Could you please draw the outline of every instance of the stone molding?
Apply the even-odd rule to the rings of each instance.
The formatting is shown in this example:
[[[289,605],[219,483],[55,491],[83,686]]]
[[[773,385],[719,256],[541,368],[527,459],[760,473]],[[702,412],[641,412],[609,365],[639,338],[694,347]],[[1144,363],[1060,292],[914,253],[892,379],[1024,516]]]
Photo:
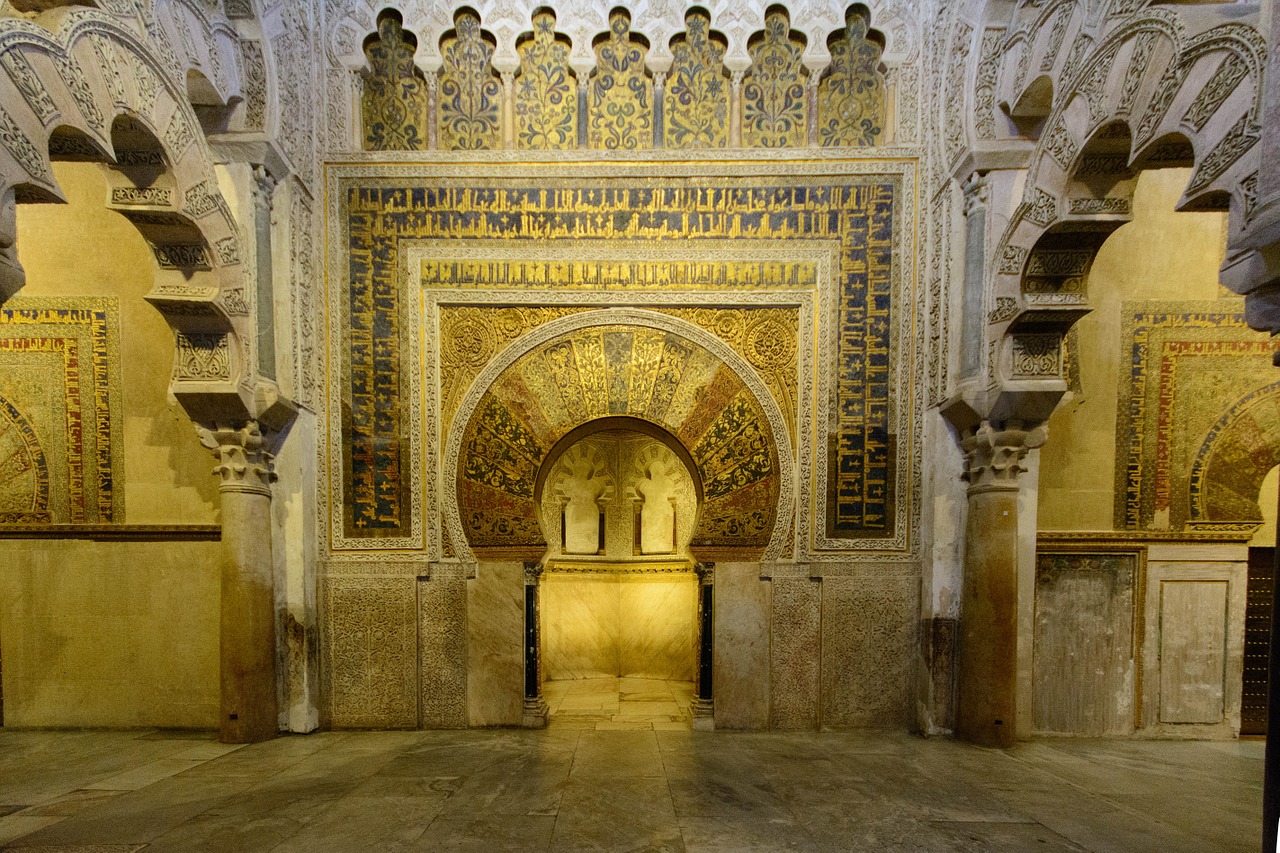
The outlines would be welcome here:
[[[266,451],[266,442],[256,421],[250,421],[242,427],[196,427],[203,446],[211,450],[218,463],[213,470],[214,474],[220,477],[220,492],[238,492],[271,496],[271,484],[278,478],[274,469],[274,455]]]

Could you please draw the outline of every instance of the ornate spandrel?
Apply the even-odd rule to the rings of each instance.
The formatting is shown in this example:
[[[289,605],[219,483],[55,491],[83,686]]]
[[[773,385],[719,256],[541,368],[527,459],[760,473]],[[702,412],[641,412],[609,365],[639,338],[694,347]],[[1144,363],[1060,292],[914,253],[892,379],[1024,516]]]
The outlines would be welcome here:
[[[479,17],[469,11],[463,11],[455,18],[455,29],[441,40],[442,66],[439,79],[440,98],[438,107],[441,148],[447,150],[477,150],[501,148],[501,83],[491,64],[495,46],[481,29]]]
[[[879,70],[881,47],[869,38],[869,22],[865,12],[856,7],[849,10],[846,29],[834,35],[828,44],[833,61],[818,86],[819,143],[824,146],[846,146],[861,147],[875,145],[883,130],[885,109],[885,81]]]
[[[742,137],[744,146],[770,148],[803,146],[806,138],[806,71],[801,62],[804,46],[803,41],[791,33],[788,15],[783,11],[775,10],[766,15],[764,31],[755,35],[747,48],[752,62],[746,77],[743,92],[743,124]]]
[[[417,46],[414,37],[402,29],[400,16],[388,11],[379,18],[377,36],[370,39],[364,47],[370,66],[362,72],[364,87],[362,103],[363,133],[363,147],[367,150],[425,150],[428,146],[426,130],[428,111],[428,95],[426,82],[412,60]]]
[[[695,9],[686,17],[686,33],[675,40],[672,46],[673,61],[666,80],[664,144],[668,148],[724,147],[727,143],[730,81],[722,61],[727,44],[711,32],[709,16]]]
[[[597,67],[591,82],[591,105],[589,138],[590,148],[636,150],[650,147],[652,139],[653,84],[643,66],[648,47],[631,36],[629,14],[617,9],[610,15],[610,33],[596,44]]]
[[[576,147],[578,95],[577,84],[568,65],[570,46],[565,37],[556,35],[554,13],[541,9],[532,18],[533,32],[517,44],[521,69],[515,79],[515,113],[517,125],[516,140],[518,148],[525,149],[563,150]]]

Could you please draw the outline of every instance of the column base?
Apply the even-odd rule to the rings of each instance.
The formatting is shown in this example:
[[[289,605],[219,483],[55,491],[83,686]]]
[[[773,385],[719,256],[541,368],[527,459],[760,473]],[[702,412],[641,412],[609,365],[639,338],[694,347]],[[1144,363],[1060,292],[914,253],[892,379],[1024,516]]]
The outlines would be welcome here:
[[[549,717],[549,706],[542,697],[526,698],[523,711],[522,724],[523,728],[539,729],[547,727]]]
[[[707,700],[696,698],[690,704],[692,720],[692,729],[702,731],[711,731],[715,729],[714,710],[714,700]]]

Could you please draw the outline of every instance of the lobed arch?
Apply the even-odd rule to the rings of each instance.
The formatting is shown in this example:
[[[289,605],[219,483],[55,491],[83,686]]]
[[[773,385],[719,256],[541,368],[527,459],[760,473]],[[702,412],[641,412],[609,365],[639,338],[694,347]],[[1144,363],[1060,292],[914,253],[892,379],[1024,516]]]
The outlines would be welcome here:
[[[509,345],[479,373],[460,405],[443,452],[441,502],[445,534],[459,560],[473,563],[477,557],[539,559],[545,550],[535,496],[544,464],[571,434],[579,437],[603,417],[627,417],[653,424],[655,434],[669,433],[685,448],[681,456],[692,462],[704,499],[691,547],[700,558],[754,561],[776,558],[783,553],[795,507],[795,465],[782,412],[753,367],[715,336],[678,318],[645,309],[607,308],[579,313],[548,322]],[[566,405],[560,388],[584,389],[579,405]],[[545,380],[548,365],[565,365],[554,384]],[[497,470],[481,470],[473,463],[498,459]],[[617,384],[635,365],[637,384]],[[578,368],[578,350],[593,355]],[[671,391],[658,402],[654,387]]]
[[[24,284],[16,247],[16,204],[62,200],[50,163],[57,158],[102,162],[111,190],[106,206],[127,216],[153,247],[157,261],[155,284],[146,298],[176,331],[177,363],[171,389],[197,423],[263,416],[267,423],[286,418],[275,405],[282,402],[274,383],[258,377],[253,351],[254,329],[245,298],[248,277],[238,224],[219,187],[199,107],[224,113],[236,103],[239,72],[234,64],[212,59],[222,49],[211,43],[200,57],[181,59],[160,33],[162,7],[141,27],[136,27],[93,9],[54,9],[32,21],[6,20],[0,32],[0,86],[11,86],[8,104],[26,104],[0,113],[2,159],[0,169],[0,302]],[[222,349],[228,369],[214,376],[187,377],[182,371],[184,347]],[[202,39],[235,38],[229,23],[215,28],[198,10],[188,12],[207,24],[198,28]],[[187,80],[196,80],[201,105],[193,104]]]
[[[454,15],[462,8],[472,8],[479,14],[482,26],[498,40],[492,63],[498,72],[513,72],[520,66],[516,41],[530,31],[530,17],[542,7],[556,15],[557,29],[571,44],[570,64],[582,80],[597,62],[591,45],[597,36],[609,33],[609,12],[620,7],[630,15],[630,33],[645,39],[651,47],[645,61],[650,73],[666,73],[672,63],[671,40],[684,31],[686,11],[693,5],[706,9],[711,18],[710,26],[724,36],[728,45],[723,62],[730,72],[744,71],[751,64],[746,45],[752,36],[763,29],[766,9],[777,4],[785,7],[792,18],[792,28],[803,33],[808,43],[802,60],[812,73],[821,73],[831,62],[826,39],[846,26],[845,13],[851,2],[806,7],[797,2],[774,3],[769,0],[708,0],[692,4],[654,4],[601,2],[574,5],[538,0],[502,4],[489,0],[453,0],[443,5],[414,0],[395,3],[354,0],[344,13],[331,16],[327,38],[328,53],[335,64],[357,72],[367,64],[360,46],[366,35],[377,31],[377,17],[389,7],[401,14],[405,29],[414,33],[419,41],[414,63],[426,74],[436,73],[444,63],[439,51],[440,37],[453,26]],[[920,37],[917,10],[900,0],[860,0],[869,11],[871,23],[883,41],[882,61],[891,66],[914,60],[919,55]]]
[[[1134,180],[1141,169],[1190,164],[1194,171],[1177,209],[1184,210],[1230,210],[1238,228],[1244,198],[1241,183],[1257,168],[1256,129],[1260,108],[1263,43],[1253,28],[1235,23],[1222,24],[1189,39],[1168,10],[1159,10],[1117,28],[1081,61],[1067,88],[1045,120],[1044,129],[1031,154],[1023,197],[995,246],[994,292],[998,298],[1012,302],[998,333],[1022,330],[1061,336],[1089,307],[1082,281],[1105,237],[1130,218]]]

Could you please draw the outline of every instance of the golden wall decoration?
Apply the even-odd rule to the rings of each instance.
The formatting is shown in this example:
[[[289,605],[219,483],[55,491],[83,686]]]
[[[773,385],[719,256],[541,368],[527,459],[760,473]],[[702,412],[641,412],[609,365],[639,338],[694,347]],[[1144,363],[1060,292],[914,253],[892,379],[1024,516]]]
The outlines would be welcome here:
[[[463,11],[455,18],[455,30],[444,37],[441,43],[442,66],[439,79],[440,98],[438,107],[441,148],[447,150],[475,150],[500,148],[502,140],[500,111],[502,87],[490,63],[495,47],[491,40],[481,29],[479,17],[469,11]]]
[[[365,51],[370,67],[362,72],[364,86],[362,99],[363,147],[367,150],[423,150],[427,148],[428,95],[425,80],[412,61],[416,44],[411,35],[402,30],[400,17],[393,12],[386,12],[379,18],[377,39],[366,45]]]
[[[1273,399],[1264,390],[1276,383],[1271,360],[1274,343],[1245,324],[1237,301],[1126,303],[1122,307],[1129,373],[1118,402],[1115,523],[1118,529],[1184,529],[1190,521],[1221,520],[1226,506],[1242,506],[1238,495],[1245,494],[1244,505],[1256,504],[1262,462],[1277,454],[1270,442],[1268,407]],[[1243,455],[1256,456],[1253,464],[1234,464],[1230,471],[1219,468],[1225,460]],[[1212,483],[1217,509],[1209,513],[1204,501]],[[1192,511],[1197,502],[1202,506],[1199,518]],[[1224,422],[1222,412],[1233,415]]]
[[[597,67],[591,79],[591,107],[589,131],[590,148],[633,150],[651,148],[653,136],[653,83],[644,66],[648,49],[630,34],[630,15],[619,9],[610,14],[610,34],[596,45]]]
[[[686,17],[686,32],[672,42],[673,59],[665,84],[664,113],[664,145],[668,148],[706,148],[723,147],[727,144],[730,85],[728,76],[723,65],[723,56],[728,44],[710,31],[710,19],[704,12],[694,9]]]
[[[724,291],[730,305],[733,290],[817,288],[817,259],[827,252],[836,264],[829,294],[833,339],[822,357],[820,415],[829,418],[830,439],[820,504],[827,539],[897,537],[901,520],[896,489],[904,459],[889,396],[900,370],[890,351],[903,309],[895,306],[900,178],[888,174],[779,177],[766,175],[688,179],[621,176],[432,177],[427,183],[357,176],[335,187],[346,234],[346,283],[338,298],[345,346],[337,350],[340,424],[343,486],[342,536],[369,542],[383,537],[400,541],[412,530],[415,482],[408,439],[408,378],[401,364],[407,342],[401,332],[406,285],[400,272],[410,247],[434,247],[412,287],[460,292],[483,289],[634,292],[681,290]],[[792,360],[794,338],[765,323],[756,334],[747,320],[738,346],[788,412],[789,379],[777,365]],[[736,239],[752,242],[814,240],[813,261],[686,260],[703,239],[719,246]],[[452,354],[444,406],[450,413],[475,371],[469,342]],[[688,315],[695,323],[715,328],[726,317]],[[537,247],[585,247],[573,252],[547,255]],[[466,250],[459,256],[434,251],[446,245]],[[549,401],[544,417],[562,417]],[[750,257],[767,256],[767,248],[757,245]]]
[[[1191,466],[1189,488],[1190,506],[1189,521],[1194,524],[1242,522],[1262,522],[1263,515],[1259,502],[1262,484],[1268,473],[1280,463],[1280,382],[1272,382],[1246,394],[1232,405],[1205,436]]]
[[[868,146],[876,144],[885,123],[885,85],[883,75],[879,72],[880,47],[868,38],[869,20],[865,11],[855,6],[849,11],[846,30],[830,42],[831,64],[818,86],[818,131],[820,144],[824,146]]]
[[[662,426],[690,451],[704,486],[704,501],[694,541],[712,540],[721,546],[762,550],[768,542],[777,508],[780,477],[773,435],[763,410],[734,371],[699,345],[673,333],[647,327],[606,325],[583,328],[554,338],[522,356],[494,381],[464,429],[458,486],[460,517],[472,548],[544,548],[533,491],[540,466],[557,441],[578,426],[606,416],[630,416]]]
[[[790,30],[788,17],[785,11],[775,8],[766,15],[764,30],[753,38],[748,47],[752,62],[743,85],[743,119],[742,137],[744,146],[770,148],[803,146],[806,142],[806,116],[807,112],[806,83],[808,74],[801,61],[804,45],[802,40]]]
[[[119,428],[122,395],[119,383],[119,309],[115,298],[40,299],[16,297],[0,309],[0,523],[104,523],[123,520],[123,449]]]
[[[577,83],[568,62],[571,47],[566,38],[555,33],[555,14],[544,8],[532,17],[533,33],[516,44],[521,66],[515,79],[515,113],[518,129],[516,137],[517,146],[522,149],[571,149],[577,147],[577,128],[578,106]]]

